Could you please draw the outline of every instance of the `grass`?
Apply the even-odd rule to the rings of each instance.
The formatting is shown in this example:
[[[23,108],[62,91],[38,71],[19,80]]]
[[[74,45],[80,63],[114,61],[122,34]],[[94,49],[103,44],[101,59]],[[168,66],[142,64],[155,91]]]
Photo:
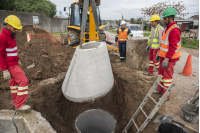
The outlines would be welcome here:
[[[55,32],[57,33],[53,33],[51,34],[55,37],[60,37],[60,34],[67,33],[69,32]]]
[[[117,34],[117,30],[110,29],[108,30],[107,31]]]
[[[149,29],[145,29],[147,30],[142,30],[145,31],[152,31]]]
[[[144,37],[149,37],[150,33],[144,33]]]
[[[69,32],[58,32],[54,33],[51,34],[58,34],[67,33]]]
[[[186,37],[182,37],[181,40],[181,46],[187,48],[195,49],[199,49],[199,40],[191,40]]]

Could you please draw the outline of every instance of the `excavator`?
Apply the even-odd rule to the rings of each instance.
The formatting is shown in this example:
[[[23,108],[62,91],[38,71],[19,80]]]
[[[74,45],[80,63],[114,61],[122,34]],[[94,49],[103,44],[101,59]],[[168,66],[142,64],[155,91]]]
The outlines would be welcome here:
[[[71,46],[75,48],[80,45],[87,42],[94,41],[104,41],[108,44],[113,44],[112,42],[106,41],[106,36],[103,29],[105,26],[101,24],[100,9],[99,11],[100,0],[80,0],[76,2],[73,2],[69,8],[69,16],[70,16],[69,20],[68,33],[62,35],[62,40],[61,40],[63,45]],[[112,46],[108,46],[109,50],[110,49],[114,48]],[[64,7],[64,11],[66,11],[66,7]]]

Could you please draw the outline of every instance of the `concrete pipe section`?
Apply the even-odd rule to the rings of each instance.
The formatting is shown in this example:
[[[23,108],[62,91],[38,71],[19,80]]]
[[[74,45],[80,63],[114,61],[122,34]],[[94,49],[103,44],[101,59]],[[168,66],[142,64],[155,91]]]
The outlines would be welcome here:
[[[114,82],[114,80],[112,70],[108,53],[106,44],[105,42],[101,42],[93,41],[94,42],[90,42],[83,44],[83,48],[77,47],[71,62],[63,83],[62,88],[63,93],[66,98],[74,102],[82,102],[93,101],[96,99],[105,95],[112,89]]]
[[[107,112],[102,110],[96,109],[91,109],[93,110],[88,110],[84,112],[77,117],[75,121],[75,129],[77,133],[114,133],[114,132],[116,125],[116,120]]]

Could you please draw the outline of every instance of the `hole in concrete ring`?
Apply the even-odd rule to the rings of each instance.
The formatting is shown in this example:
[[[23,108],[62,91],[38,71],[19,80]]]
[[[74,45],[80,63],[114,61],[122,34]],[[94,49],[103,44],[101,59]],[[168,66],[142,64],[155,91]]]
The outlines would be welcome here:
[[[83,44],[82,48],[85,49],[90,49],[98,47],[100,44],[100,42],[95,41],[91,41],[93,42],[90,42]]]
[[[110,133],[114,132],[116,125],[116,120],[113,118],[114,117],[107,112],[102,110],[96,109],[91,109],[93,110],[88,110],[82,113],[76,118],[75,123],[75,128],[76,132],[81,133]]]

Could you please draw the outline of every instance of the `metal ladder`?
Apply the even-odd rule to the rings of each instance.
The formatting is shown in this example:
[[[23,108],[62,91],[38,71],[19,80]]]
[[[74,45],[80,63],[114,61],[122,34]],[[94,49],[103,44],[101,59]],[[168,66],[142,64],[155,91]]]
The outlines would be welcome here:
[[[167,98],[169,95],[172,89],[175,85],[174,83],[171,84],[168,89],[167,89],[159,83],[162,78],[162,77],[160,74],[157,79],[153,85],[144,99],[135,113],[129,122],[126,126],[122,133],[127,133],[128,129],[130,128],[132,124],[134,124],[137,130],[137,133],[141,133],[151,120],[154,116],[158,110]],[[154,101],[156,100],[151,97],[151,96],[153,92],[156,88],[159,85],[166,90],[165,94],[162,96],[158,102]],[[151,99],[156,105],[151,112],[149,116],[147,116],[147,115],[143,109],[143,108],[149,99]],[[135,121],[141,111],[144,115],[145,115],[146,119],[143,123],[141,127],[138,127],[138,126]]]

